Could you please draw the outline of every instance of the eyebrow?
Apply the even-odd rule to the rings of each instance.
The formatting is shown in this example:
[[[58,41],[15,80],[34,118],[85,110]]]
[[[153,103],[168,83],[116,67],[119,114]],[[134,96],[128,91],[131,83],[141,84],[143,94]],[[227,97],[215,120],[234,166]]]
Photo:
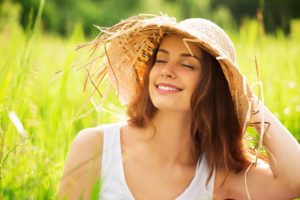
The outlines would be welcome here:
[[[201,63],[201,59],[197,56],[196,55],[192,55],[189,53],[184,53],[180,54],[180,56],[185,57],[192,57],[196,59]],[[169,54],[169,52],[167,50],[163,49],[159,49],[158,52],[163,52],[161,53]]]

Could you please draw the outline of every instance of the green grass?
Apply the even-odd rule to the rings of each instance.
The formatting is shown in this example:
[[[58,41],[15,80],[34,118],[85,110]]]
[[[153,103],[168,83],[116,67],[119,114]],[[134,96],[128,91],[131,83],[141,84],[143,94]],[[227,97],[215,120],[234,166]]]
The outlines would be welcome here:
[[[0,124],[0,199],[55,199],[58,184],[64,162],[70,143],[78,131],[83,128],[118,120],[118,113],[123,111],[113,92],[109,93],[107,100],[103,104],[105,108],[117,114],[115,115],[103,111],[99,113],[94,111],[82,118],[75,117],[90,110],[92,106],[89,102],[84,107],[85,97],[82,92],[83,71],[77,72],[69,68],[78,58],[74,51],[76,45],[85,41],[80,28],[76,28],[71,36],[66,38],[45,34],[37,28],[34,34],[23,31],[17,23],[11,21],[1,28],[0,37]],[[265,103],[271,109],[296,137],[300,141],[300,80],[296,78],[300,71],[300,60],[298,59],[300,51],[300,38],[287,38],[278,32],[277,36],[267,36],[260,32],[256,22],[248,21],[238,32],[233,30],[230,34],[237,48],[239,63],[243,72],[249,74],[248,79],[252,82],[256,81],[254,59],[257,55],[260,74],[264,84]],[[8,116],[10,111],[14,111],[23,124],[26,131],[26,138],[20,134]],[[56,76],[56,71],[61,71],[60,75]]]

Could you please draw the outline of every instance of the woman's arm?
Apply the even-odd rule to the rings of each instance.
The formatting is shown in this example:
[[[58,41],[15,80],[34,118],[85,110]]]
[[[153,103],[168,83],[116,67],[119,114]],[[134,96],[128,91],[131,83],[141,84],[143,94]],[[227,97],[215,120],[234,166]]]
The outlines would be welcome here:
[[[230,172],[226,179],[221,195],[223,199],[239,199],[256,200],[275,199],[281,200],[292,199],[300,196],[300,145],[292,135],[275,117],[261,102],[256,108],[259,112],[252,117],[251,122],[261,122],[263,112],[264,121],[269,123],[270,125],[263,137],[263,143],[268,152],[268,156],[269,164],[259,161],[256,166],[253,164],[246,169],[238,173]],[[256,126],[257,131],[260,132],[260,126]],[[226,174],[226,170],[225,172],[222,174]]]
[[[256,109],[258,109],[259,112],[253,116],[253,122],[260,122],[263,116],[264,120],[270,124],[268,129],[263,137],[263,143],[266,148],[271,169],[275,178],[283,183],[296,192],[300,195],[300,169],[299,171],[300,163],[300,146],[296,139],[293,136],[264,105],[260,102]],[[259,132],[261,127],[256,127]],[[265,129],[269,126],[265,125]]]
[[[103,135],[102,131],[98,128],[90,128],[82,131],[78,134],[72,143],[64,168],[59,189],[58,195],[59,199],[76,200],[81,198],[84,199],[90,199],[91,192],[93,187],[99,179],[100,170],[101,166],[100,166],[102,154]]]

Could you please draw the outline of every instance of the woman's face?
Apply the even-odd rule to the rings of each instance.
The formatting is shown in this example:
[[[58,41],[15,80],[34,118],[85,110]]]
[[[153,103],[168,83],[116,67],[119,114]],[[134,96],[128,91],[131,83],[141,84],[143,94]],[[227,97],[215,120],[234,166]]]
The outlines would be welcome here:
[[[202,60],[202,50],[194,44],[189,43],[189,47],[193,55],[190,52],[183,42],[182,38],[174,35],[171,35],[164,38],[161,43],[157,53],[156,59],[149,75],[149,92],[153,105],[159,110],[187,111],[191,111],[191,98],[193,93],[200,81],[201,65],[200,61]]]

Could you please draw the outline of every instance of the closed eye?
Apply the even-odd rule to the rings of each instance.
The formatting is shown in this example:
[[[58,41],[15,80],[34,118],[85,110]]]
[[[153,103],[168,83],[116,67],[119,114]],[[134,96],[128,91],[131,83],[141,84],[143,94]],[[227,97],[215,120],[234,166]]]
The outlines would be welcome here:
[[[167,63],[167,61],[165,60],[157,60],[154,62],[159,63]]]
[[[182,64],[183,67],[188,67],[186,68],[194,69],[194,66],[186,64]]]

